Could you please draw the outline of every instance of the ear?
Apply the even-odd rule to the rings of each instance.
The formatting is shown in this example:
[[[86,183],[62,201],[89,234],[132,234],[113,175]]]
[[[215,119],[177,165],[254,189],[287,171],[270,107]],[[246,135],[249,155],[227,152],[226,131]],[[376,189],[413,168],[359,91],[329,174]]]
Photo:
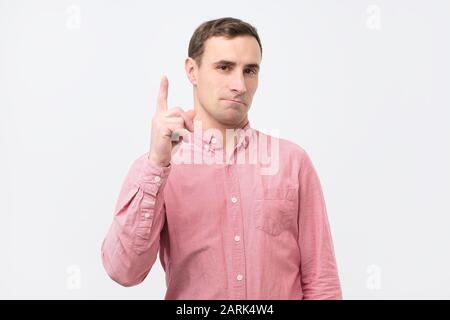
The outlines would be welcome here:
[[[196,62],[192,58],[188,57],[185,61],[185,70],[188,78],[192,85],[197,85],[197,72],[198,68]]]

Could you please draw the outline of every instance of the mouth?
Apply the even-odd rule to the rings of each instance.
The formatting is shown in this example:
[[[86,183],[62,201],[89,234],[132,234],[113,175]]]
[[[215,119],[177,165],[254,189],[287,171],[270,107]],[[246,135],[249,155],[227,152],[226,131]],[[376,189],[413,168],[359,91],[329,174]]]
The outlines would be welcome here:
[[[221,99],[232,103],[237,103],[245,106],[246,104],[244,102],[235,100],[225,99]]]

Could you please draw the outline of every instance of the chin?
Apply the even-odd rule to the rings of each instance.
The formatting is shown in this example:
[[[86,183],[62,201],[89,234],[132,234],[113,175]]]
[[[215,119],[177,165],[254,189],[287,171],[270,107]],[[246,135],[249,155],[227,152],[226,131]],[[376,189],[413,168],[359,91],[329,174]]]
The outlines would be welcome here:
[[[237,112],[233,110],[230,112],[226,112],[222,114],[221,115],[219,121],[220,122],[226,125],[231,126],[235,126],[241,123],[242,122],[245,115],[244,116],[241,112]]]

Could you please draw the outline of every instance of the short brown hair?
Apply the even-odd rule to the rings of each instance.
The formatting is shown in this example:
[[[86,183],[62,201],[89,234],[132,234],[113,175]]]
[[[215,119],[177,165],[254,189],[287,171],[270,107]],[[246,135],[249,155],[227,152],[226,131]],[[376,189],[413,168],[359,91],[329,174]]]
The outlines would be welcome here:
[[[199,67],[200,65],[202,56],[204,52],[204,43],[208,38],[222,36],[228,39],[231,39],[237,36],[247,35],[255,37],[259,45],[262,56],[262,45],[256,28],[248,23],[236,18],[228,17],[207,21],[201,24],[194,32],[189,43],[188,56],[196,61]]]

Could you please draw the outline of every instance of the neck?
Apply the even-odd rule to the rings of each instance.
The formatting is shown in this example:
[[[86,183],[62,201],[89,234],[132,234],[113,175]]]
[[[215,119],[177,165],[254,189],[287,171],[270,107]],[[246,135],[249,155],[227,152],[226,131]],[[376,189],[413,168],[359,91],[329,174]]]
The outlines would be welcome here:
[[[227,151],[233,151],[237,141],[237,137],[234,135],[230,135],[230,137],[227,137],[226,129],[232,129],[234,130],[243,128],[247,124],[248,120],[247,116],[239,123],[235,125],[230,125],[224,124],[211,117],[203,108],[195,106],[196,115],[193,121],[200,121],[202,130],[214,129],[220,131],[222,137],[216,137],[217,139],[221,139],[220,143],[225,147]]]

